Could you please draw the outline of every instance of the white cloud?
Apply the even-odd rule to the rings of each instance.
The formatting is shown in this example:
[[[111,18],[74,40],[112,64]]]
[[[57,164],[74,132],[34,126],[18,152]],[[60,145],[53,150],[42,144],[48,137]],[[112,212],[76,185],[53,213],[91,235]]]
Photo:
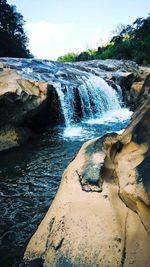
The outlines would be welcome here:
[[[92,47],[95,48],[99,47],[97,46],[102,46],[106,44],[106,43],[110,41],[111,37],[111,34],[109,33],[103,32],[100,30],[96,30],[91,37],[90,41],[88,42],[90,42]]]
[[[37,22],[30,22],[26,23],[27,32],[29,39],[29,48],[34,55],[38,58],[43,58],[47,59],[47,58],[51,59],[55,59],[61,54],[63,54],[67,52],[63,43],[64,43],[67,38],[68,34],[70,33],[72,29],[72,25],[70,24],[53,24],[46,21],[41,21]]]
[[[97,29],[91,34],[84,36],[83,31],[81,31],[77,26],[72,23],[60,24],[53,24],[47,21],[40,21],[38,22],[30,22],[26,23],[26,27],[29,40],[29,48],[31,52],[36,58],[56,60],[60,56],[65,54],[69,52],[80,52],[85,50],[89,48],[94,49],[107,43],[110,39],[111,35],[105,33],[98,29]]]

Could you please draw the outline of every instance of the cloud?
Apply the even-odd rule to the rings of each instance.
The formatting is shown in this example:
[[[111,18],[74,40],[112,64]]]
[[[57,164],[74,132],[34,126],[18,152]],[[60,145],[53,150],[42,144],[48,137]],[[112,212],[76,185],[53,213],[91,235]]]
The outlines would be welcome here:
[[[90,41],[89,42],[93,48],[97,48],[98,46],[102,46],[106,44],[106,43],[110,41],[111,37],[111,34],[109,33],[103,32],[100,30],[96,30],[91,37]]]
[[[66,40],[72,29],[72,25],[70,24],[53,24],[46,21],[41,21],[37,22],[30,22],[26,23],[27,35],[28,33],[29,41],[29,48],[34,55],[38,58],[43,58],[56,59],[59,53],[66,53],[66,49],[62,49],[64,46],[65,48],[64,43]],[[61,50],[58,52],[59,48]]]
[[[87,49],[92,48],[90,49],[95,49],[99,46],[101,46],[108,42],[111,36],[110,34],[107,34],[99,29],[96,29],[93,33],[89,33],[84,35],[84,32],[74,24],[72,23],[61,24],[57,24],[51,23],[47,21],[39,21],[37,22],[30,22],[26,23],[26,28],[29,39],[29,48],[31,52],[36,58],[56,60],[60,56],[65,54],[69,52],[80,52]]]

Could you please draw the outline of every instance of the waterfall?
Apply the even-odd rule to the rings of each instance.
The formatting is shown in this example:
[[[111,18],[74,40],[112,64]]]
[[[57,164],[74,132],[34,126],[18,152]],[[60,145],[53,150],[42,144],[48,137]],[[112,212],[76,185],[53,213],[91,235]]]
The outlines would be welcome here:
[[[66,126],[68,126],[75,122],[79,119],[81,120],[94,119],[102,117],[108,111],[120,109],[119,97],[118,93],[101,78],[93,75],[89,73],[89,78],[87,79],[81,77],[79,78],[78,76],[79,86],[75,85],[71,83],[64,84],[59,82],[55,83],[56,92],[57,92],[65,121]]]

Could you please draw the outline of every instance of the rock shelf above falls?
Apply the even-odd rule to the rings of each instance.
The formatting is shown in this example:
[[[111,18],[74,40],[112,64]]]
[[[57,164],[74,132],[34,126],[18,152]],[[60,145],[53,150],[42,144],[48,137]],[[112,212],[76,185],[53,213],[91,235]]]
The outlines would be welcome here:
[[[122,106],[122,100],[133,110],[137,109],[131,124],[122,135],[114,134],[86,142],[65,172],[57,195],[53,203],[40,226],[27,247],[23,262],[20,266],[94,266],[133,266],[138,267],[145,266],[149,267],[150,244],[149,239],[149,208],[150,204],[149,193],[149,110],[150,72],[149,68],[139,67],[134,62],[111,60],[84,62],[69,64],[64,64],[50,61],[10,59],[3,58],[0,75],[0,151],[25,143],[36,131],[49,125],[66,124],[68,130],[70,124],[91,118],[91,122],[96,119],[103,120],[108,109],[113,114],[114,107],[119,110]]]
[[[66,126],[84,119],[95,119],[101,117],[108,111],[112,111],[121,107],[123,101],[134,110],[147,97],[148,91],[144,85],[144,80],[148,79],[149,68],[140,68],[134,62],[117,60],[96,60],[87,62],[69,63],[64,64],[57,62],[45,60],[23,59],[1,58],[0,87],[0,150],[4,150],[24,143],[32,136],[34,131],[49,125],[65,124]]]

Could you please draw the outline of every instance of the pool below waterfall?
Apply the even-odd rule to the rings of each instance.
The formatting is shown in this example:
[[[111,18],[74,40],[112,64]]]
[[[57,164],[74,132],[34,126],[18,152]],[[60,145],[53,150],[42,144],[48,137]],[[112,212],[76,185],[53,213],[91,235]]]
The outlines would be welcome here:
[[[110,113],[106,113],[104,117],[94,120],[92,119],[81,123],[66,127],[61,126],[48,129],[43,133],[37,134],[36,138],[25,146],[0,153],[1,170],[0,175],[1,182],[0,187],[0,215],[2,219],[0,225],[0,266],[12,266],[17,267],[22,256],[26,245],[33,233],[34,233],[49,207],[55,195],[59,185],[63,171],[74,157],[83,143],[88,140],[97,136],[102,136],[109,132],[118,131],[122,129],[128,124],[130,115],[131,113],[126,109],[122,109]]]
[[[0,215],[1,219],[0,226],[0,266],[5,267],[18,267],[23,255],[26,246],[29,240],[37,228],[42,219],[45,215],[57,191],[64,170],[76,154],[84,142],[95,137],[101,137],[108,133],[115,132],[120,132],[128,125],[132,112],[125,108],[122,103],[121,88],[117,85],[113,88],[99,76],[94,75],[88,72],[81,66],[68,64],[64,65],[57,62],[32,60],[8,59],[4,58],[2,62],[10,64],[11,68],[15,68],[24,78],[43,81],[47,83],[53,87],[53,91],[57,97],[57,102],[51,99],[50,104],[50,108],[55,116],[58,104],[63,121],[57,126],[48,128],[43,132],[39,131],[29,143],[19,148],[14,148],[8,151],[4,151],[0,153],[0,162],[1,166],[0,171]],[[52,115],[49,119],[53,119]]]

